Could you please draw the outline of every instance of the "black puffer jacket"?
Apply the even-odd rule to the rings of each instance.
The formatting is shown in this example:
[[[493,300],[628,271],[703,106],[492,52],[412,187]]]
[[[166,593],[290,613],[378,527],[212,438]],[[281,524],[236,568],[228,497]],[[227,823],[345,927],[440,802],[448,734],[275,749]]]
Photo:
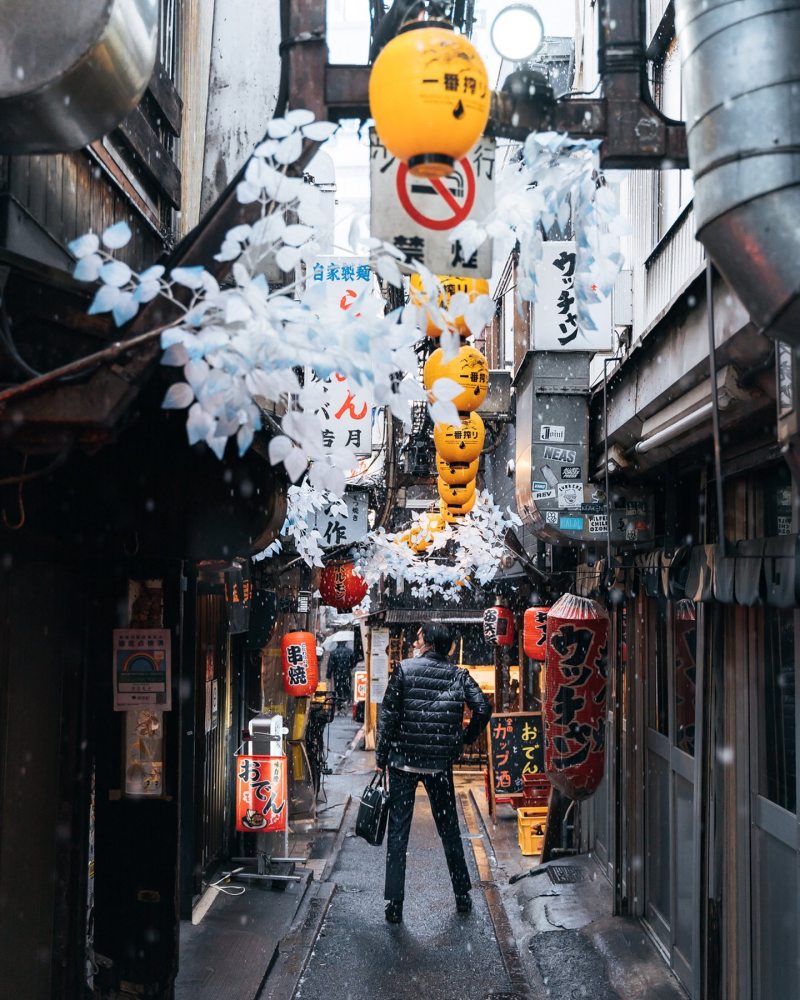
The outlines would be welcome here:
[[[403,660],[390,679],[381,707],[376,748],[376,762],[378,766],[408,766],[429,769],[447,769],[460,755],[463,743],[473,743],[490,719],[491,711],[489,703],[468,671],[454,666],[443,656],[433,651],[418,658]],[[473,714],[466,728],[461,727],[465,702]]]

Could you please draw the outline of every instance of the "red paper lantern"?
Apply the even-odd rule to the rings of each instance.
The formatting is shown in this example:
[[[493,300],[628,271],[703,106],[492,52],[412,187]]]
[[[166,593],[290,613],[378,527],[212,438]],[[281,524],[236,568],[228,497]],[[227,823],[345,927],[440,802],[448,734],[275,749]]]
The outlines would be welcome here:
[[[294,698],[312,695],[317,689],[319,676],[315,637],[310,632],[296,631],[284,634],[281,645],[282,653],[283,687],[286,693]]]
[[[483,620],[483,630],[485,639],[491,644],[501,646],[509,646],[513,645],[515,633],[513,612],[508,607],[497,605],[484,611]]]
[[[286,830],[287,814],[287,773],[286,756],[236,755],[236,830],[240,832],[280,832]]]
[[[550,606],[535,606],[527,609],[524,614],[523,623],[523,646],[525,654],[533,660],[544,661],[546,657],[546,623],[547,615],[550,610]]]
[[[546,626],[547,633],[544,702],[545,736],[545,770],[553,785],[571,799],[584,799],[596,790],[603,778],[605,758],[605,716],[609,617],[599,602],[568,594],[558,600],[547,615]]]
[[[329,563],[323,570],[320,578],[319,589],[323,603],[342,611],[349,611],[363,600],[368,591],[368,586],[362,577],[356,574],[352,562]]]

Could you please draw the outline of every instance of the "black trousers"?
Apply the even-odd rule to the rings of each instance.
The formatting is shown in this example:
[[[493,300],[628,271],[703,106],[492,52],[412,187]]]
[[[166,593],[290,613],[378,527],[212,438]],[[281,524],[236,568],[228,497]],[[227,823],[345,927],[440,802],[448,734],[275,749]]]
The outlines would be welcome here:
[[[407,849],[414,807],[417,784],[421,779],[428,795],[432,812],[443,847],[455,895],[465,895],[472,887],[465,859],[457,815],[452,773],[450,769],[432,774],[421,774],[389,768],[389,810],[385,889],[385,900],[403,900],[405,881]]]

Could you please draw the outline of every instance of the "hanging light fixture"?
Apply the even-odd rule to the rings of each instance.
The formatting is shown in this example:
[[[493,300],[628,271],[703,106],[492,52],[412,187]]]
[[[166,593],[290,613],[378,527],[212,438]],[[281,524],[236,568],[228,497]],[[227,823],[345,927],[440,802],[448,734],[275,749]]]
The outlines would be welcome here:
[[[285,693],[294,697],[310,696],[315,692],[318,685],[318,664],[315,637],[311,632],[295,631],[284,634],[281,645],[283,684]]]
[[[434,426],[434,440],[436,451],[445,461],[453,463],[468,463],[478,459],[482,451],[485,438],[485,429],[483,421],[477,413],[470,413],[462,416],[458,425],[443,424],[439,423]]]
[[[456,33],[451,23],[443,20],[413,20],[402,25],[398,33],[381,51],[373,65],[369,82],[370,109],[378,135],[390,153],[405,163],[412,174],[424,177],[446,177],[452,172],[456,161],[466,154],[482,134],[488,119],[491,94],[485,66],[476,49],[468,39]]]
[[[485,609],[483,617],[483,628],[484,638],[491,644],[499,646],[512,646],[515,638],[514,616],[513,612],[500,598],[496,598],[495,606]]]
[[[447,377],[463,387],[463,391],[454,397],[452,401],[460,413],[470,412],[479,408],[485,400],[489,385],[489,371],[487,359],[481,352],[470,346],[464,344],[455,357],[446,362],[442,348],[437,348],[426,361],[423,372],[423,383],[426,389],[430,390],[438,379]]]
[[[514,3],[506,7],[497,14],[490,29],[490,38],[492,46],[503,59],[517,63],[531,60],[541,47],[544,39],[544,25],[538,13],[530,4]]]

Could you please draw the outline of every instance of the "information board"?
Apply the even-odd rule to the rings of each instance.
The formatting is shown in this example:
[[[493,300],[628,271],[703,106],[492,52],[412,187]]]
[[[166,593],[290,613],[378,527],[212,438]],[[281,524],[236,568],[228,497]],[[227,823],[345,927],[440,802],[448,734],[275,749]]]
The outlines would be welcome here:
[[[503,713],[492,715],[489,726],[489,754],[490,786],[493,800],[523,794],[523,774],[544,774],[544,746],[542,713]]]

